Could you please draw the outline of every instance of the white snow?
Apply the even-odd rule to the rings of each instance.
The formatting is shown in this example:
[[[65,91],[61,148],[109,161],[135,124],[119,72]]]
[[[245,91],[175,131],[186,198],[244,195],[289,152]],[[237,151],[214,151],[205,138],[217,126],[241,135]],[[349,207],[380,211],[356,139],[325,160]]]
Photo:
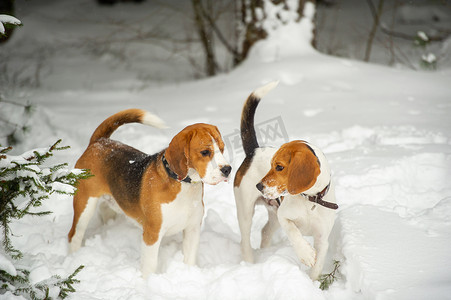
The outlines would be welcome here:
[[[422,31],[418,31],[417,34],[418,37],[422,40],[426,42],[430,40],[429,39],[426,33]]]
[[[4,253],[3,248],[0,252],[0,270],[2,270],[4,271],[12,276],[16,276],[17,274],[16,268],[15,268],[12,260],[8,255]]]
[[[182,236],[178,235],[163,240],[159,260],[159,271],[145,280],[141,278],[140,267],[141,231],[121,216],[104,224],[96,216],[87,230],[85,244],[76,253],[68,254],[67,234],[72,222],[72,198],[54,193],[40,209],[55,212],[45,217],[27,217],[12,223],[13,245],[26,254],[24,260],[31,265],[33,281],[39,281],[53,274],[68,276],[82,263],[85,267],[76,277],[81,281],[68,299],[344,299],[447,299],[451,293],[451,121],[451,69],[429,72],[402,70],[329,56],[316,52],[309,44],[311,29],[309,23],[295,23],[286,15],[287,24],[284,29],[278,23],[271,30],[270,38],[255,45],[250,58],[233,71],[207,79],[174,83],[159,79],[190,73],[177,56],[160,66],[148,56],[156,48],[146,44],[131,43],[122,49],[129,63],[122,63],[117,57],[102,61],[80,48],[61,46],[47,60],[39,89],[23,89],[20,94],[38,107],[30,120],[32,129],[16,152],[52,145],[59,137],[71,149],[59,152],[51,159],[73,165],[84,150],[95,127],[108,116],[123,109],[136,107],[152,111],[171,127],[161,130],[137,124],[123,126],[114,134],[114,138],[148,153],[154,153],[167,146],[173,136],[185,126],[194,122],[208,122],[218,126],[224,139],[231,138],[238,128],[243,102],[252,91],[268,82],[280,80],[279,85],[262,99],[256,114],[256,124],[280,116],[290,140],[303,139],[320,147],[328,158],[336,184],[337,201],[340,207],[331,237],[325,272],[331,271],[333,259],[341,261],[341,277],[326,291],[320,291],[318,282],[309,280],[306,267],[299,262],[285,235],[278,231],[270,248],[256,250],[256,264],[248,264],[241,261],[239,244],[240,238],[231,182],[205,187],[205,212],[196,267],[183,265]],[[19,18],[27,24],[16,31],[12,40],[2,47],[15,53],[10,62],[10,68],[20,68],[26,57],[25,46],[37,53],[64,40],[74,42],[92,36],[108,35],[114,25],[87,21],[107,15],[114,19],[120,16],[128,20],[149,20],[142,17],[155,8],[150,0],[140,5],[122,4],[111,8],[99,7],[91,0],[37,2],[17,1]],[[259,232],[266,222],[266,210],[256,207],[251,244],[257,249],[260,242]],[[235,172],[243,158],[242,149],[231,143],[226,152]],[[158,80],[136,75],[143,71],[158,74]],[[1,267],[13,271],[7,260],[0,258]],[[80,9],[84,11],[85,23],[78,20]],[[274,134],[275,146],[282,144]],[[183,22],[177,19],[173,26]]]
[[[66,193],[70,194],[74,192],[74,187],[73,187],[70,185],[59,182],[53,182],[51,186],[52,186],[52,191],[62,193]]]
[[[422,55],[422,60],[426,62],[431,64],[432,63],[436,62],[437,60],[436,56],[432,53],[430,53]]]
[[[21,24],[21,21],[18,19],[12,16],[3,14],[0,14],[0,34],[4,34],[5,33],[5,29],[3,24],[9,23],[10,24],[17,25]]]

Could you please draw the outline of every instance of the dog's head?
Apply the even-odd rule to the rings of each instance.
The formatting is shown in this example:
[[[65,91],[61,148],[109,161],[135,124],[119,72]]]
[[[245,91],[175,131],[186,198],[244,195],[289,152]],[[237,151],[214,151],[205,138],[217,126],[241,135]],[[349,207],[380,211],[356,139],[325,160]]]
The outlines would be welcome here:
[[[170,143],[165,153],[165,155],[171,169],[178,175],[180,180],[189,176],[193,178],[197,176],[205,183],[215,185],[222,181],[227,180],[231,172],[231,166],[228,164],[223,155],[224,147],[224,143],[216,126],[200,123],[188,126],[175,136]]]
[[[296,195],[307,191],[315,185],[321,172],[321,164],[314,150],[308,144],[303,141],[292,141],[281,146],[279,150],[274,155],[271,161],[271,168],[264,178],[257,185],[257,189],[262,193],[265,198],[271,199],[275,199],[281,196],[288,194]]]

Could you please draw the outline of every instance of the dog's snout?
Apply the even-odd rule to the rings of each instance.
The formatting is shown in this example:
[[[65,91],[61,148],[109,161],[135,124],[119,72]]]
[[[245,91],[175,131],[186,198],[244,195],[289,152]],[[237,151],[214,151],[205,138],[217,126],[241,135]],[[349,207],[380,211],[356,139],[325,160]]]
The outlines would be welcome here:
[[[223,167],[222,166],[221,171],[225,177],[228,177],[231,172],[232,168],[230,165],[228,165]]]
[[[262,183],[263,182],[259,182],[256,186],[257,190],[258,189],[261,193],[264,187]]]

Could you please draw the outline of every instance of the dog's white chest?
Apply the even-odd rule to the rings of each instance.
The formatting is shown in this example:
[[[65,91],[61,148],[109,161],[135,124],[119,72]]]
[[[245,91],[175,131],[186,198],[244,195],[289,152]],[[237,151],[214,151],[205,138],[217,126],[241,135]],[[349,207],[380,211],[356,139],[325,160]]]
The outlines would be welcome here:
[[[296,225],[302,234],[307,235],[313,235],[314,232],[318,232],[320,227],[324,226],[329,227],[331,222],[333,223],[335,211],[322,207],[319,205],[311,202],[301,196],[294,196],[288,195],[284,200],[279,210],[278,214],[292,220]]]
[[[203,216],[203,212],[204,208],[202,202],[202,183],[188,184],[182,183],[182,187],[181,191],[177,196],[175,200],[161,206],[163,221],[161,230],[167,235],[172,235],[177,233],[194,224],[200,224]]]

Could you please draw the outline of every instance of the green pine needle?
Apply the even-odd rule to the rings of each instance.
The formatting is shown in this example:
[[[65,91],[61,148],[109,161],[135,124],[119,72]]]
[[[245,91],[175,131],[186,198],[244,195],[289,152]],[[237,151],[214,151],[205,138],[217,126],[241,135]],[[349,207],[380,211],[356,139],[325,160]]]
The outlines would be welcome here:
[[[329,288],[332,283],[338,278],[337,272],[338,272],[340,266],[340,262],[336,260],[334,260],[334,267],[333,271],[327,274],[321,274],[318,280],[320,283],[320,288],[321,290],[325,290]]]

